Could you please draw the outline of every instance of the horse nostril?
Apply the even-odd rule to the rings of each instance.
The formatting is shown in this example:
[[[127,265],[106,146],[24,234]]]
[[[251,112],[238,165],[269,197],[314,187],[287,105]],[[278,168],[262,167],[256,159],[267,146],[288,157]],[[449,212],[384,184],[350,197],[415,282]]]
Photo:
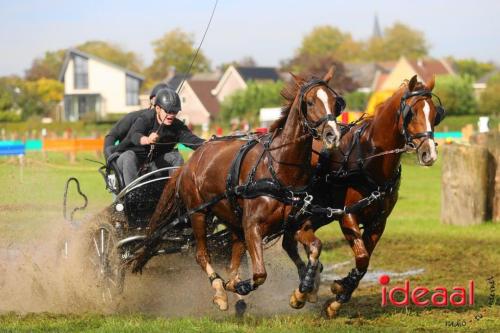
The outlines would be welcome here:
[[[336,138],[335,134],[332,132],[327,132],[325,136],[325,142],[326,140],[327,144],[332,145],[334,142]]]
[[[423,152],[422,155],[422,161],[426,163],[427,162],[430,160],[430,154],[426,152]]]

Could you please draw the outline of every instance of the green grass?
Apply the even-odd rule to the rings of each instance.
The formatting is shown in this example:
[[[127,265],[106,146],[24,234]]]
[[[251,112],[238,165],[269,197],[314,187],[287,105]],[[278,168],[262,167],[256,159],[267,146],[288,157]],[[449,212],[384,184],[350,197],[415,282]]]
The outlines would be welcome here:
[[[398,203],[387,224],[386,230],[373,255],[370,270],[378,271],[403,272],[413,269],[425,269],[422,274],[410,277],[412,287],[423,285],[432,288],[442,285],[450,289],[454,286],[467,284],[467,280],[474,279],[476,283],[476,306],[459,308],[380,307],[380,285],[363,282],[350,302],[342,308],[338,318],[329,321],[321,319],[319,315],[321,304],[307,305],[305,309],[290,314],[246,315],[244,319],[239,320],[230,315],[213,312],[213,316],[169,318],[138,313],[110,315],[88,313],[80,314],[28,314],[6,313],[0,316],[0,332],[253,332],[360,332],[405,331],[438,332],[461,331],[500,332],[500,306],[488,306],[489,287],[485,280],[490,276],[495,276],[497,286],[500,280],[500,252],[497,247],[500,242],[500,224],[490,223],[467,227],[443,225],[439,220],[441,205],[441,162],[430,168],[417,167],[414,155],[404,158],[402,183]],[[64,154],[51,154],[45,161],[41,155],[29,155],[21,184],[18,165],[0,159],[0,185],[5,191],[0,192],[0,242],[28,242],[42,230],[49,230],[54,218],[61,219],[62,192],[66,177],[75,176],[81,179],[83,191],[89,195],[91,209],[98,209],[111,201],[110,195],[105,192],[96,165],[84,161],[85,155],[79,155],[76,164],[69,166]],[[327,265],[353,260],[351,251],[335,222],[318,232],[325,245],[321,260]],[[466,320],[466,327],[447,327],[445,322]],[[352,268],[351,263],[338,269],[335,273],[344,274]],[[35,208],[39,213],[35,219],[27,219]],[[393,279],[391,286],[402,284],[402,279]],[[483,316],[478,321],[474,318],[479,314]]]
[[[460,131],[465,125],[472,124],[476,130],[480,115],[466,115],[456,116],[448,115],[438,127],[437,127],[436,131]],[[500,122],[500,116],[490,115],[489,128],[492,129],[497,129]]]

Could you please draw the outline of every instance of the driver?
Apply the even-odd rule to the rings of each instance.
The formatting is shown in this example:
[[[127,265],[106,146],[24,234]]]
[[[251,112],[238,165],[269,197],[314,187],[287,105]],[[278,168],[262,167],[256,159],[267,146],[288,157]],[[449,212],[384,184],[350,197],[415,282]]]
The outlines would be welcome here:
[[[134,123],[127,136],[117,147],[117,152],[122,152],[118,158],[117,163],[118,167],[123,175],[124,181],[126,186],[138,176],[140,166],[152,161],[151,169],[154,170],[165,167],[182,165],[184,161],[178,150],[174,148],[177,143],[181,143],[193,149],[200,147],[206,141],[191,132],[183,122],[176,118],[177,114],[181,109],[181,103],[178,95],[172,88],[165,88],[158,91],[154,105],[155,112],[150,112],[142,114]],[[151,152],[150,145],[154,145]]]
[[[131,112],[127,114],[116,123],[105,137],[103,151],[107,162],[113,159],[119,155],[115,154],[112,154],[116,152],[117,147],[115,144],[117,141],[120,142],[125,139],[134,122],[142,115],[146,113],[153,113],[155,98],[159,90],[166,88],[168,88],[168,85],[164,83],[158,83],[152,90],[150,94],[150,107],[142,110]]]

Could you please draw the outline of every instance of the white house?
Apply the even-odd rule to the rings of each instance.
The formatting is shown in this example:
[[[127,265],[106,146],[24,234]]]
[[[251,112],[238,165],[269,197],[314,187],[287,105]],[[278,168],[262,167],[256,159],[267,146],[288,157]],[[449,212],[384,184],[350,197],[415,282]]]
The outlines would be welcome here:
[[[64,83],[64,114],[63,119],[67,121],[77,121],[88,112],[94,112],[99,119],[107,118],[112,114],[122,114],[140,109],[139,93],[144,77],[137,73],[133,72],[95,56],[86,53],[76,49],[69,49],[66,54],[63,66],[60,73],[59,80]]]

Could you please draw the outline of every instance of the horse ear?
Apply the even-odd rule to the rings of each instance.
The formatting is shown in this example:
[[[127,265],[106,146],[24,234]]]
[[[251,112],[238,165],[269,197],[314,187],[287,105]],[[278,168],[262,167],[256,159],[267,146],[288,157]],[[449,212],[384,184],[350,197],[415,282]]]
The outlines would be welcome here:
[[[296,84],[300,86],[304,81],[305,80],[298,76],[297,76],[291,72],[290,73],[290,74]]]
[[[414,75],[410,80],[408,84],[408,89],[409,91],[413,91],[418,81],[417,79],[417,75]]]
[[[331,66],[329,70],[325,75],[323,79],[326,83],[330,83],[328,82],[333,78],[335,71],[335,67],[333,66]]]
[[[431,75],[433,76],[426,82],[426,86],[429,91],[432,91],[435,85],[435,75]]]

